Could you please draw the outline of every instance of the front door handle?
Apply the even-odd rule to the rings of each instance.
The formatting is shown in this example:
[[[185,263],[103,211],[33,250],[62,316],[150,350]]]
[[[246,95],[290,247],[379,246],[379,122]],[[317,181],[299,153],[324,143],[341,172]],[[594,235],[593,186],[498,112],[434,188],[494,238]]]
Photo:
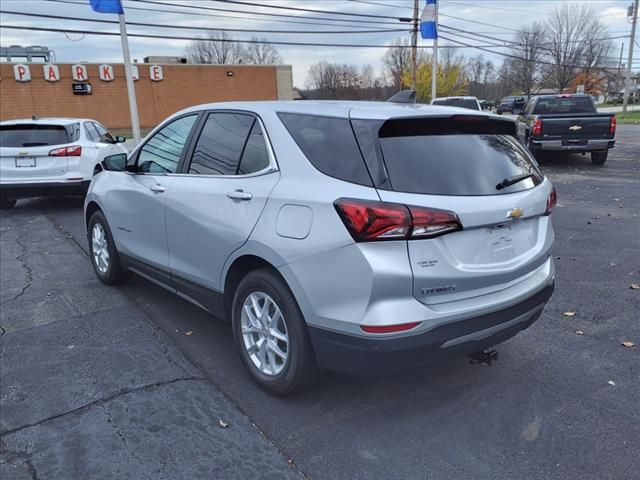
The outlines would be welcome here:
[[[229,192],[227,193],[227,197],[234,200],[251,200],[252,198],[252,194],[247,192],[245,192],[242,190],[234,190],[236,191]]]
[[[150,186],[149,189],[155,193],[162,193],[166,191],[166,190],[165,186],[159,184],[155,184]]]

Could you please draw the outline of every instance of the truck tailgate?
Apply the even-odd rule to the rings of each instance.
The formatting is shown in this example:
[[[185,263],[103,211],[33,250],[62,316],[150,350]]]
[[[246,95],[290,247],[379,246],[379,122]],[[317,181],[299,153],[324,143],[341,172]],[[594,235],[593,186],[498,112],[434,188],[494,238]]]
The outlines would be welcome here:
[[[542,121],[542,140],[560,140],[575,141],[591,139],[606,139],[610,138],[609,130],[611,115],[603,115],[544,115],[538,116]]]

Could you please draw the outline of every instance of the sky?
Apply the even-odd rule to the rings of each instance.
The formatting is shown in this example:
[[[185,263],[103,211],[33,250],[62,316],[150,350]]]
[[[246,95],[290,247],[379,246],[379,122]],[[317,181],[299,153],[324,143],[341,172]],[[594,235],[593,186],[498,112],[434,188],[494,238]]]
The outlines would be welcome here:
[[[309,65],[324,60],[359,65],[372,64],[377,74],[381,73],[384,48],[367,48],[319,46],[318,43],[373,45],[386,46],[398,37],[410,38],[409,25],[396,19],[412,15],[413,0],[239,0],[237,4],[220,0],[123,0],[127,22],[152,23],[170,27],[127,26],[129,33],[150,34],[193,38],[211,29],[222,28],[252,30],[248,32],[229,32],[235,39],[249,39],[253,36],[264,37],[271,41],[312,43],[308,46],[276,45],[286,64],[292,65],[294,85],[303,89]],[[495,52],[509,51],[494,45],[512,40],[514,31],[535,21],[544,21],[555,8],[562,4],[576,5],[570,0],[439,0],[441,35],[469,44],[484,46]],[[122,63],[122,51],[119,36],[102,36],[56,32],[21,31],[1,27],[8,25],[113,32],[118,32],[118,25],[82,22],[75,20],[30,17],[1,13],[0,18],[0,46],[21,45],[44,45],[54,50],[57,62],[74,62],[78,61]],[[117,21],[117,15],[92,12],[88,0],[0,0],[2,12],[10,11]],[[633,0],[582,0],[578,3],[590,5],[607,28],[611,37],[627,37],[611,39],[615,45],[613,57],[618,58],[622,42],[624,46],[623,63],[626,63],[631,26],[627,18],[627,8]],[[148,56],[183,56],[189,40],[136,38],[130,37],[131,58],[141,60]],[[466,57],[481,54],[499,64],[503,58],[498,54],[471,48],[460,48]],[[633,67],[640,66],[640,38],[637,38]],[[233,10],[237,12],[181,8],[180,5]],[[290,9],[298,8],[355,14],[315,13]],[[305,33],[261,33],[254,30],[287,30]],[[419,39],[419,46],[431,47],[433,41]],[[440,38],[439,45],[454,45],[453,41]],[[286,7],[278,9],[239,3]],[[459,29],[445,33],[446,26]],[[202,27],[201,31],[184,27]],[[400,30],[396,31],[374,31],[379,29]],[[178,6],[157,5],[161,2]],[[420,0],[421,10],[426,0]],[[285,15],[269,16],[261,13]],[[156,10],[169,10],[173,12],[160,12]]]

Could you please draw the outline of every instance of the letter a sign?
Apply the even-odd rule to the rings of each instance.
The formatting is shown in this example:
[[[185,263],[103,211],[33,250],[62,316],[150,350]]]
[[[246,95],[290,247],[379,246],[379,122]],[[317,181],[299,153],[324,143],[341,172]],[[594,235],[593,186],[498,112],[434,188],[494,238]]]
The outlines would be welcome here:
[[[51,82],[55,82],[60,80],[60,75],[58,65],[44,64],[43,67],[44,80]]]

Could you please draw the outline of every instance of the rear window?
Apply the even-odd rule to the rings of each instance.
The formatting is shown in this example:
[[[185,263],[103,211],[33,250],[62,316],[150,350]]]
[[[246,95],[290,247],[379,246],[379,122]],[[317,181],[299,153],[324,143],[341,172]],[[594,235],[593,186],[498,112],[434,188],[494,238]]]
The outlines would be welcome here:
[[[412,121],[404,120],[401,124],[392,120],[382,125],[376,121],[356,121],[361,126],[368,122],[370,131],[375,132],[378,137],[380,159],[384,165],[388,181],[379,188],[408,193],[457,196],[476,196],[512,193],[530,188],[542,182],[543,176],[530,156],[513,135],[507,133],[506,124],[502,125],[476,121],[448,120],[441,119],[437,124],[425,119]],[[495,188],[500,182],[529,173],[532,177],[505,188]],[[432,127],[445,124],[451,133],[445,133],[444,128],[437,131]],[[366,152],[370,157],[374,152]]]
[[[36,125],[22,124],[20,125],[8,125],[0,126],[0,146],[5,147],[17,147],[50,146],[65,144],[71,141],[69,133],[64,126],[56,125],[44,125],[38,124]]]
[[[434,100],[433,105],[449,106],[465,108],[475,110],[479,110],[478,105],[476,101],[472,99],[453,98],[451,99],[443,99],[437,100],[439,99]]]
[[[540,114],[585,113],[596,113],[596,111],[592,101],[589,97],[554,97],[550,98],[540,98],[535,106],[533,113]]]
[[[298,114],[278,113],[279,117],[300,149],[316,169],[325,174],[338,179],[362,185],[371,186],[372,182],[366,168],[348,119]]]

